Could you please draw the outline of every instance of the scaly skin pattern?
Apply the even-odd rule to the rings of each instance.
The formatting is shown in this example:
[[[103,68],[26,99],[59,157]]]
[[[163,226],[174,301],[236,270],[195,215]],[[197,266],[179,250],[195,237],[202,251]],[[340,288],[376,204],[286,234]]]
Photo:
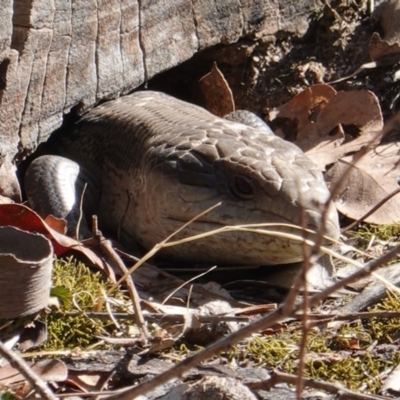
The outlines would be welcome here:
[[[82,203],[87,221],[93,213],[98,215],[101,229],[113,235],[126,245],[137,242],[146,250],[162,241],[185,223],[217,203],[222,203],[174,236],[174,240],[201,234],[233,225],[272,223],[266,230],[302,234],[297,230],[281,224],[291,224],[317,231],[321,225],[321,214],[330,195],[321,173],[299,148],[263,130],[220,118],[199,107],[157,92],[143,91],[108,102],[90,111],[78,122],[74,131],[63,140],[59,153],[62,157],[46,156],[38,158],[27,171],[26,186],[29,201],[40,214],[50,214],[67,219],[73,230],[76,223],[83,184],[88,183]],[[295,262],[304,258],[300,242],[277,237],[272,234],[225,229],[225,231],[196,240],[165,248],[160,252],[163,257],[192,262],[229,264],[266,265]],[[339,237],[338,215],[334,207],[328,206],[325,234],[335,239]]]

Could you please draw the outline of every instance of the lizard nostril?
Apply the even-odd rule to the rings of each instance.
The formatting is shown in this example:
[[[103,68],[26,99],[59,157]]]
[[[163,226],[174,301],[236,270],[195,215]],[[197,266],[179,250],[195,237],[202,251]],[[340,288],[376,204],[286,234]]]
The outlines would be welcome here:
[[[236,196],[244,200],[252,199],[255,195],[255,191],[254,184],[252,180],[246,176],[242,175],[236,175],[233,179],[232,183],[230,186],[232,193]]]

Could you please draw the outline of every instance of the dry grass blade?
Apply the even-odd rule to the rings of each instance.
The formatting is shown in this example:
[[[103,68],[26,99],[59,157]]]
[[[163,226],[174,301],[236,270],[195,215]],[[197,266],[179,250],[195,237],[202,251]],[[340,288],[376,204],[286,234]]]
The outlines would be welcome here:
[[[297,292],[305,283],[302,279],[295,280],[295,284],[284,303],[278,309],[267,316],[249,325],[221,340],[211,345],[202,351],[186,359],[174,367],[151,380],[129,389],[115,396],[110,396],[106,398],[109,400],[115,399],[126,400],[134,398],[172,379],[182,375],[186,371],[201,362],[219,353],[249,336],[254,333],[267,328],[285,318],[291,317],[296,315],[296,313],[317,305],[323,300],[346,285],[370,274],[379,267],[387,263],[396,257],[400,252],[400,247],[398,247],[377,260],[372,261],[355,273],[315,295],[304,300],[299,305],[295,305],[295,300]],[[249,230],[263,234],[274,235],[301,241],[305,245],[313,249],[309,253],[312,255],[316,253],[322,240],[322,232],[318,237],[317,244],[300,236],[284,234],[280,232],[265,231],[254,225],[250,227],[228,227],[222,228],[216,231],[235,229],[236,230]],[[321,250],[327,253],[335,254],[333,251],[321,246]],[[297,381],[299,390],[298,396],[304,381]],[[165,242],[165,245],[170,246],[177,242]],[[303,354],[305,351],[305,341],[302,342]],[[195,240],[195,238],[188,238],[184,240]],[[360,157],[366,153],[364,151]],[[261,224],[265,227],[267,224]]]
[[[337,79],[333,81],[328,82],[328,84],[334,84],[339,83],[352,78],[354,77],[363,71],[367,70],[368,69],[373,69],[378,67],[379,66],[380,66],[378,62],[376,61],[371,61],[373,62],[369,62],[362,65],[356,70],[352,73],[343,77]]]
[[[147,344],[149,335],[140,305],[140,298],[137,292],[135,285],[131,276],[128,270],[123,262],[112,246],[111,242],[105,239],[97,228],[97,217],[93,221],[93,230],[95,235],[99,241],[101,247],[104,252],[112,259],[115,264],[119,269],[121,273],[125,278],[126,283],[128,291],[135,313],[135,320],[138,326],[140,331],[143,344]]]
[[[172,368],[150,380],[131,388],[129,388],[115,396],[114,395],[104,398],[107,400],[130,400],[181,375],[191,368],[211,357],[219,353],[256,332],[266,329],[285,318],[295,316],[297,312],[303,309],[304,302],[294,306],[292,301],[293,295],[290,294],[284,304],[275,311],[259,320],[235,332],[227,337],[216,342],[195,355],[189,357]],[[309,307],[315,306],[335,292],[346,285],[368,275],[378,268],[394,259],[400,252],[400,245],[387,254],[369,264],[361,270],[355,273],[315,295],[309,298]]]
[[[188,284],[207,274],[217,268],[217,266],[213,266],[203,273],[199,274],[192,278],[184,282],[176,288],[165,298],[161,304],[165,304],[176,292]]]
[[[75,234],[77,239],[79,240],[80,235],[79,234],[81,224],[83,217],[83,201],[84,197],[87,187],[87,183],[85,183],[80,197],[79,206],[79,215],[76,227],[76,231]]]
[[[215,208],[220,206],[222,203],[218,203],[204,211],[184,224],[179,229],[174,232],[164,240],[155,246],[137,262],[122,276],[110,290],[109,293],[115,290],[127,277],[129,275],[133,272],[143,264],[161,249],[170,239],[189,225],[194,221],[206,214]]]
[[[210,322],[249,322],[249,316],[232,315],[234,316],[226,315],[200,315],[196,318],[198,318],[199,322],[205,323]],[[159,321],[184,322],[184,314],[171,314],[151,313],[147,313],[143,316],[148,320],[153,321]],[[92,318],[110,320],[110,314],[105,312],[85,312],[85,314],[88,318]],[[126,313],[113,313],[112,316],[115,319],[132,320],[136,317],[132,314]],[[69,312],[64,315],[71,316],[76,316],[80,314],[79,312]],[[271,307],[269,310],[273,309]]]
[[[321,322],[329,322],[335,320],[340,321],[338,320],[349,321],[360,319],[385,318],[400,318],[400,311],[373,311],[371,312],[361,312],[338,314],[334,313],[329,315],[323,314],[309,314],[308,317],[314,321]]]

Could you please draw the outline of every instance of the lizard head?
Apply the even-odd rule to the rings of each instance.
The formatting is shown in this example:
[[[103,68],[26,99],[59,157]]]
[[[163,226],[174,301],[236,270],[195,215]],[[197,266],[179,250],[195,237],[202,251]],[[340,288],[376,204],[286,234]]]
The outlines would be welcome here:
[[[320,171],[297,146],[259,130],[238,123],[216,118],[211,125],[198,125],[199,136],[192,130],[184,142],[180,134],[179,143],[159,144],[154,141],[146,170],[146,189],[140,193],[147,199],[140,202],[143,206],[137,213],[137,235],[144,247],[150,248],[180,228],[189,220],[196,219],[174,236],[174,240],[205,234],[203,238],[185,242],[162,250],[163,256],[203,262],[220,262],[234,264],[280,264],[300,261],[303,257],[302,237],[313,239],[324,223],[324,235],[338,240],[339,234],[338,216],[334,206],[328,204],[330,195]],[[287,239],[281,236],[282,232],[297,235],[299,239]],[[263,227],[243,228],[242,225],[271,224]],[[199,217],[197,216],[209,208],[213,209]],[[227,226],[238,226],[236,230]],[[201,139],[196,140],[193,135]]]

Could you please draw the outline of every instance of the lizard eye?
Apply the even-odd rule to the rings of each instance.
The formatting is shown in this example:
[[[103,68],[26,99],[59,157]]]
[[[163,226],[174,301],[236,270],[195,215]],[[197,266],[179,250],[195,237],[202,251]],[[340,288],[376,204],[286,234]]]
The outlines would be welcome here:
[[[232,192],[235,196],[240,198],[244,200],[248,200],[254,198],[255,194],[255,189],[254,184],[252,180],[246,176],[242,175],[235,175],[230,186],[230,188]]]

